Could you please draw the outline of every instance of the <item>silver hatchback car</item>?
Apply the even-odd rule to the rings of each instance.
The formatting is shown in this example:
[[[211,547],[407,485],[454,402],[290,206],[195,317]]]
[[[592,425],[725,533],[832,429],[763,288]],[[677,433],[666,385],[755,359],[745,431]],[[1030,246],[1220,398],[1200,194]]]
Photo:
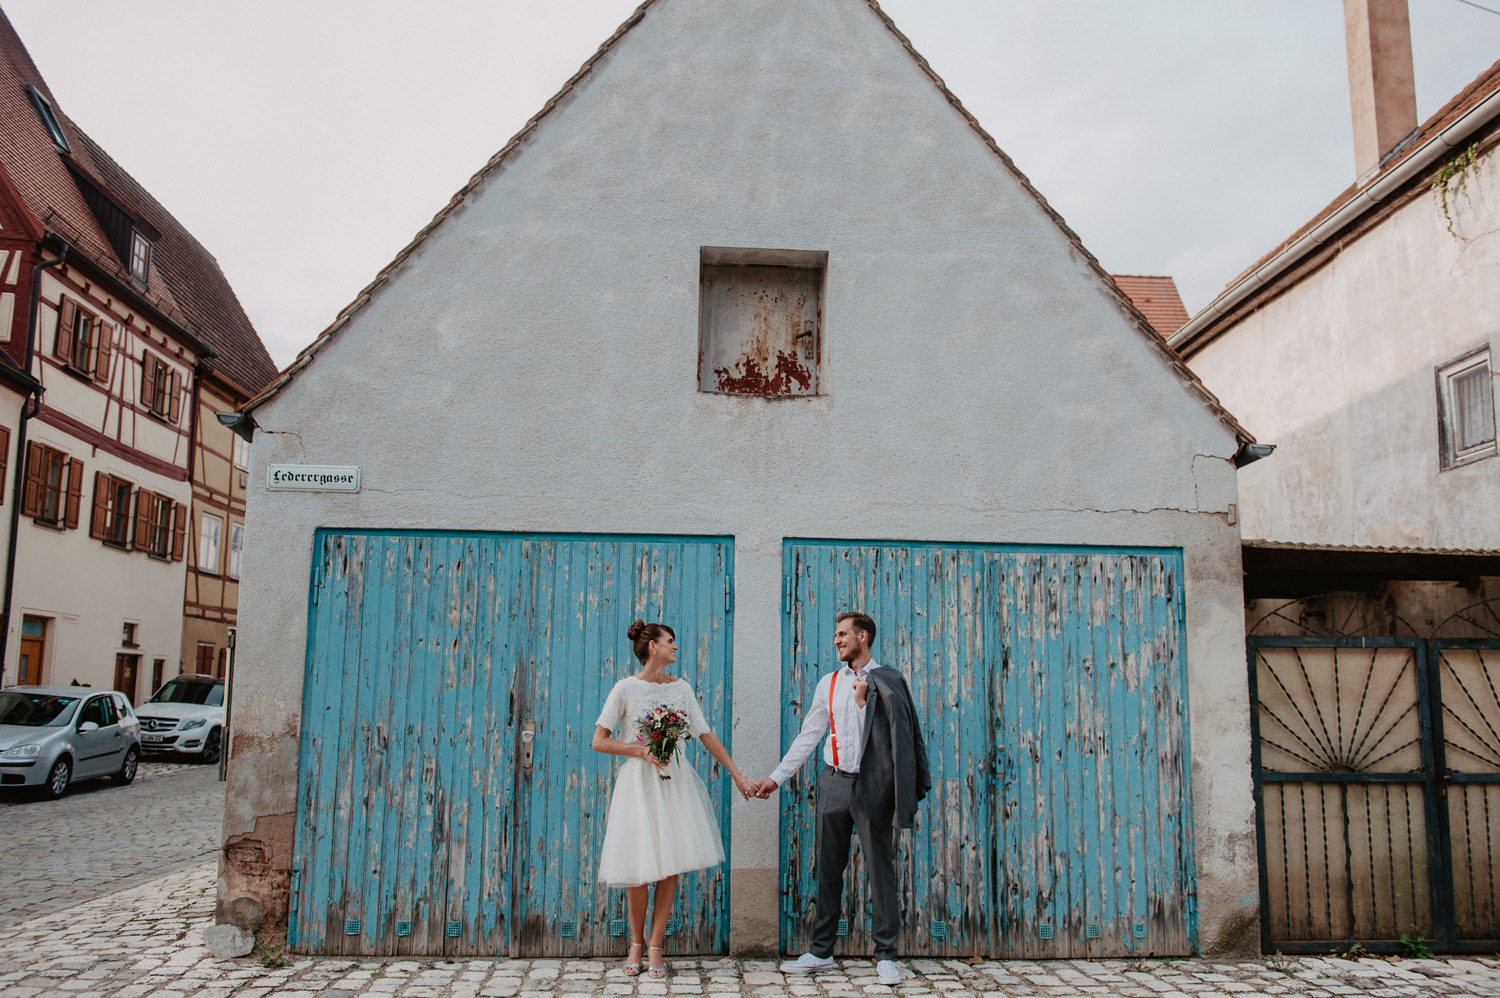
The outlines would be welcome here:
[[[107,776],[124,785],[134,780],[140,756],[140,724],[125,696],[115,691],[93,691],[85,687],[63,687],[17,686],[0,691],[0,788],[40,787],[49,798],[61,797],[72,781]]]

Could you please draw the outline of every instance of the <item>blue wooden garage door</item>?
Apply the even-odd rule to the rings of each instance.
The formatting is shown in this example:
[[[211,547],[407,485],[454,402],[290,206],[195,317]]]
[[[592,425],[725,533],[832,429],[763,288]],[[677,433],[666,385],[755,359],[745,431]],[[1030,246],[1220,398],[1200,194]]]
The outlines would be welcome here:
[[[1196,912],[1188,783],[1181,553],[1174,550],[1071,549],[790,541],[784,546],[783,744],[796,732],[817,676],[832,668],[834,615],[843,609],[863,609],[878,621],[874,657],[908,676],[926,736],[934,789],[920,810],[916,829],[900,836],[904,952],[909,954],[1056,957],[1190,953],[1195,947]],[[781,795],[782,946],[793,953],[807,948],[812,919],[815,757]],[[870,952],[863,867],[857,856],[846,877],[845,953]]]
[[[301,736],[290,942],[298,951],[315,953],[532,956],[614,954],[625,930],[623,892],[597,886],[594,877],[616,762],[588,748],[598,712],[612,683],[638,668],[624,631],[635,617],[672,623],[682,645],[677,670],[698,690],[712,728],[729,741],[732,547],[725,539],[537,536],[319,531],[316,536]],[[676,952],[722,953],[727,943],[727,865],[683,878],[671,944]],[[688,750],[714,796],[727,847],[728,783],[705,751]]]

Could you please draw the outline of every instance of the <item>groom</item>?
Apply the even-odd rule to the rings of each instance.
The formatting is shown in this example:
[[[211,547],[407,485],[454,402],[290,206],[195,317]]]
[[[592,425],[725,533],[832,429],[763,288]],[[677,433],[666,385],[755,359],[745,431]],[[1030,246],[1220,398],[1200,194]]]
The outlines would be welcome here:
[[[795,773],[826,733],[816,803],[817,835],[815,916],[810,952],[780,965],[784,973],[805,974],[836,968],[832,956],[842,904],[843,875],[849,860],[851,831],[858,833],[865,861],[872,907],[877,977],[881,984],[897,985],[903,977],[894,960],[900,924],[894,829],[912,827],[917,806],[930,787],[925,748],[907,683],[901,674],[874,661],[869,653],[876,634],[876,623],[864,613],[846,612],[837,616],[834,643],[842,668],[818,678],[811,707],[789,750],[771,775],[755,786],[754,793],[763,800]]]

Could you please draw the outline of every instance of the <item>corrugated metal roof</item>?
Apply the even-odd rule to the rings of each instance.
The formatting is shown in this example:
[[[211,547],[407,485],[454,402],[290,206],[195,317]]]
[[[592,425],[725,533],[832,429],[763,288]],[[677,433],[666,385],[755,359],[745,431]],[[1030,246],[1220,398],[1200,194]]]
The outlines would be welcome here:
[[[1277,550],[1364,554],[1441,555],[1445,556],[1488,557],[1500,556],[1500,550],[1429,548],[1410,546],[1376,546],[1340,545],[1277,541],[1250,538],[1242,541],[1242,547],[1260,550]]]

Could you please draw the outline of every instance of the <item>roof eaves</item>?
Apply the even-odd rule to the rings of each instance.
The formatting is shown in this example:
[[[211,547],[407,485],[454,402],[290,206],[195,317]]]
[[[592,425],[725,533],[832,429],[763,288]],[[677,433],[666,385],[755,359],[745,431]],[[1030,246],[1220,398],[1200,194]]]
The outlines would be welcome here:
[[[1085,246],[1080,238],[962,103],[882,8],[877,0],[864,0],[955,110],[1057,226],[1099,279],[1107,293],[1134,323],[1138,331],[1154,345],[1179,378],[1235,436],[1240,444],[1254,443],[1254,438],[1203,383],[1121,290],[1112,277]]]
[[[1400,191],[1449,152],[1500,118],[1500,61],[1496,62],[1419,127],[1416,139],[1386,160],[1375,175],[1346,189],[1287,238],[1228,284],[1214,299],[1174,333],[1168,342],[1173,348],[1190,354],[1216,337],[1222,329],[1257,292],[1272,285],[1301,262]]]
[[[194,352],[199,361],[218,355],[212,346],[187,327],[186,320],[165,310],[163,303],[154,301],[126,278],[104,266],[76,245],[55,227],[59,218],[47,218],[48,230],[43,242],[66,251],[67,263],[87,272],[95,279],[108,283],[120,295],[130,301],[134,310],[151,315],[155,323]]]
[[[284,389],[372,299],[374,295],[417,250],[437,228],[450,217],[469,195],[512,156],[546,118],[558,107],[658,0],[644,0],[635,10],[579,69],[507,143],[451,197],[449,201],[335,318],[281,373],[241,407],[240,411],[248,413],[262,405]]]
[[[0,378],[8,381],[28,394],[38,394],[44,390],[40,381],[24,370],[4,352],[0,350]]]
[[[240,410],[249,413],[270,400],[304,370],[346,323],[363,308],[394,273],[453,212],[474,189],[509,158],[528,137],[659,0],[645,0],[523,128],[451,198],[449,202],[340,314],[269,384]],[[1143,336],[1155,346],[1180,379],[1243,444],[1255,442],[1253,437],[1198,378],[1124,294],[1075,233],[969,111],[881,7],[878,0],[864,1],[949,103],[1061,231]]]

